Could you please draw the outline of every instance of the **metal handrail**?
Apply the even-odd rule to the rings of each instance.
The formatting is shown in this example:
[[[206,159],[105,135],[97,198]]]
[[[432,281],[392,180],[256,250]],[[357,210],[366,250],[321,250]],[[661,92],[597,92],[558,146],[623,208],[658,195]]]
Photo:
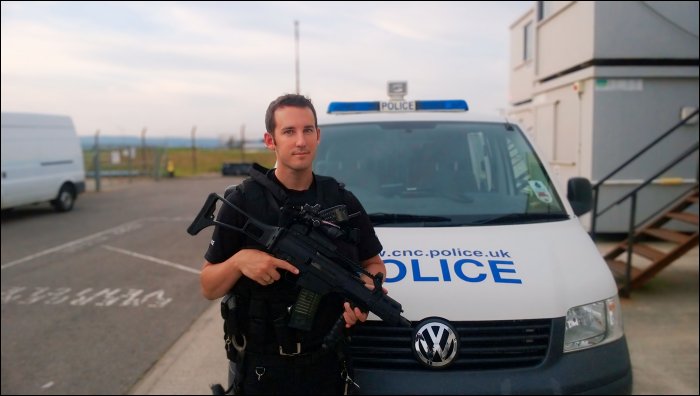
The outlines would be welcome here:
[[[669,130],[657,138],[642,149],[636,154],[630,158],[611,172],[606,176],[597,182],[593,187],[593,189],[597,189],[601,185],[610,178],[628,165],[655,145],[673,132],[681,126],[685,124],[692,118],[700,113],[700,109],[696,109],[693,113],[680,121],[676,124]]]
[[[693,191],[698,189],[699,184],[697,182],[691,186],[691,187],[685,190],[680,194],[679,194],[672,200],[666,205],[660,208],[655,212],[649,215],[643,220],[636,223],[636,224],[641,225],[647,223],[658,216],[662,213],[668,210],[668,208]]]
[[[637,187],[604,209],[598,212],[598,216],[602,215],[613,207],[621,203],[635,194],[640,190],[649,184],[655,179],[692,154],[700,148],[700,144],[696,142],[695,144],[686,150],[680,155],[673,160],[667,165],[662,169],[652,176],[647,179]]]
[[[624,168],[666,137],[668,136],[681,126],[686,124],[689,120],[698,115],[700,109],[696,109],[693,113],[683,119],[666,132],[647,145],[634,155],[596,183],[592,187],[594,195],[591,216],[591,221],[590,236],[594,241],[596,236],[596,225],[598,217],[614,206],[634,195],[635,197],[637,191],[648,184],[659,175],[672,167],[690,154],[681,155],[681,158],[674,161],[668,167],[661,171],[656,175],[648,179],[639,187],[614,203],[601,212],[598,211],[598,204],[600,193],[600,186],[614,175]],[[697,150],[697,143],[690,152]]]

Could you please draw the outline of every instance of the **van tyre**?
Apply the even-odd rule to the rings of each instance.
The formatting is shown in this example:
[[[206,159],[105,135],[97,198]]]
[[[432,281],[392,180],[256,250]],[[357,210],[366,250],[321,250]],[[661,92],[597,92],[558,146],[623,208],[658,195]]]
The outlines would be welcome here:
[[[52,200],[51,204],[57,212],[65,212],[70,211],[73,207],[75,202],[76,196],[75,188],[69,184],[64,184],[61,188],[58,194],[56,199]]]

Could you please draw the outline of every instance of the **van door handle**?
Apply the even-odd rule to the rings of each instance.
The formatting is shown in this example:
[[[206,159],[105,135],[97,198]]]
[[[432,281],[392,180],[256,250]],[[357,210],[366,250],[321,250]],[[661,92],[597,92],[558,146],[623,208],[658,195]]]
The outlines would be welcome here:
[[[2,171],[2,177],[3,179],[7,177],[6,172],[4,171]]]

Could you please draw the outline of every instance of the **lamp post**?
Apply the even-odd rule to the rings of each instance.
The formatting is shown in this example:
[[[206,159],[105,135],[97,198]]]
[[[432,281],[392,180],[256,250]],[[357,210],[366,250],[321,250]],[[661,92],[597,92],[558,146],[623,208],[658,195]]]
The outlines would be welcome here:
[[[294,22],[295,30],[295,65],[296,85],[296,94],[300,94],[299,60],[299,23],[296,19]]]

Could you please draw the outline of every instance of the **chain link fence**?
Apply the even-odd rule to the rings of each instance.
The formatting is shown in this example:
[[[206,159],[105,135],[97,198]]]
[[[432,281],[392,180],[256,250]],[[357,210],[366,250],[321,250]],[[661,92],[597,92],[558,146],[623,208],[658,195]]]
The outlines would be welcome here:
[[[87,180],[93,182],[87,184],[94,185],[94,191],[100,191],[103,182],[110,183],[116,181],[124,181],[131,182],[136,178],[147,178],[157,180],[163,177],[174,177],[174,167],[172,161],[168,160],[167,150],[163,147],[142,146],[98,146],[100,147],[83,150]]]

